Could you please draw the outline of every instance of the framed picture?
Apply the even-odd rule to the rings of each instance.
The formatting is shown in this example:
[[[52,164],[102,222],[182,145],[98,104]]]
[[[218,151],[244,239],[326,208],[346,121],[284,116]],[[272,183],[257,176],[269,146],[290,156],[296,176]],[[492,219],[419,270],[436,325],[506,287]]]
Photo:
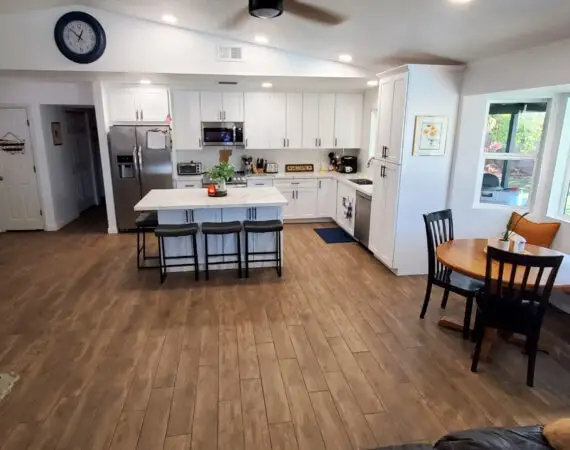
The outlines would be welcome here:
[[[63,143],[62,138],[61,123],[59,122],[52,122],[51,125],[52,137],[53,145],[56,146],[61,146]]]
[[[445,116],[416,116],[413,152],[413,156],[443,156],[445,153],[449,118]]]

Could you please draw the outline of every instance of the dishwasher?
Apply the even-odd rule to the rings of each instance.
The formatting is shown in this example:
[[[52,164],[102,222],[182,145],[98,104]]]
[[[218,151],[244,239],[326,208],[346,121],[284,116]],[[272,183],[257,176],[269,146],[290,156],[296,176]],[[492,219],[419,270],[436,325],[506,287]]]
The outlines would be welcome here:
[[[355,221],[354,238],[367,248],[369,247],[370,218],[371,212],[371,196],[367,194],[357,191],[356,195],[355,216]]]

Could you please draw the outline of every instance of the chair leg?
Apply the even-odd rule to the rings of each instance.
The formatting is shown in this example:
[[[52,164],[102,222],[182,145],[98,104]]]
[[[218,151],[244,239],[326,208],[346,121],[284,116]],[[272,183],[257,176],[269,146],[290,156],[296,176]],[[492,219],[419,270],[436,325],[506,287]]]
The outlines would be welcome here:
[[[533,337],[530,342],[528,346],[528,356],[527,379],[527,385],[530,387],[534,387],[534,376],[536,363],[537,347],[537,340]]]
[[[143,229],[142,232],[143,243],[142,247],[143,259],[143,266],[146,260],[146,229]]]
[[[194,271],[195,269],[195,280],[199,282],[199,270],[198,257],[197,242],[197,238],[195,233],[192,237],[193,247]]]
[[[425,297],[420,316],[422,320],[425,316],[429,302],[432,288],[432,283],[429,279],[427,283]]]
[[[205,249],[205,270],[206,280],[209,280],[209,268],[208,249],[208,235],[206,234],[204,235]]]
[[[249,241],[248,236],[249,234],[246,230],[245,235],[245,277],[249,279],[249,256],[250,258],[249,251]]]
[[[137,227],[137,250],[136,254],[137,260],[137,270],[139,270],[141,269],[140,258],[140,227]]]
[[[276,250],[277,268],[277,272],[279,277],[283,276],[282,275],[281,251],[281,232],[277,230],[276,237]]]
[[[238,266],[238,276],[241,280],[242,276],[242,269],[241,250],[241,240],[240,236],[241,234],[239,231],[237,234],[236,232],[237,246]]]
[[[478,364],[480,357],[481,350],[484,337],[485,333],[484,332],[484,324],[479,314],[477,316],[477,322],[480,324],[477,328],[477,340],[472,360],[471,371],[475,373],[477,372]]]
[[[470,336],[470,325],[473,306],[473,296],[469,296],[466,300],[465,314],[464,318],[463,331],[463,339],[468,340]]]
[[[445,289],[443,294],[441,306],[442,309],[446,309],[448,301],[449,294],[449,290],[447,289]]]

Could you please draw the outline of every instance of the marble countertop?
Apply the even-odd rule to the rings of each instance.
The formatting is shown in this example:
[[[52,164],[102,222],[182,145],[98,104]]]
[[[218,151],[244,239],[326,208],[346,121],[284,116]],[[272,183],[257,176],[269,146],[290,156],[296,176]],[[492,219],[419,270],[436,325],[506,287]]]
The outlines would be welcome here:
[[[244,207],[261,207],[282,206],[288,204],[288,200],[274,187],[252,188],[234,188],[228,187],[228,195],[225,197],[208,197],[206,189],[168,189],[152,190],[135,205],[134,211],[165,210],[179,210],[198,209],[221,208]]]

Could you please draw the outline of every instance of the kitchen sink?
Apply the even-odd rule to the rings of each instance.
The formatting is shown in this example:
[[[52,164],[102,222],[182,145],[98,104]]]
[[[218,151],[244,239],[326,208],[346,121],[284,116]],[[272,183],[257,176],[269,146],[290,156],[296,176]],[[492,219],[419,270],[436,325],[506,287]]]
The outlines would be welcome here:
[[[371,180],[367,179],[351,179],[350,181],[358,185],[372,185],[373,183]]]

